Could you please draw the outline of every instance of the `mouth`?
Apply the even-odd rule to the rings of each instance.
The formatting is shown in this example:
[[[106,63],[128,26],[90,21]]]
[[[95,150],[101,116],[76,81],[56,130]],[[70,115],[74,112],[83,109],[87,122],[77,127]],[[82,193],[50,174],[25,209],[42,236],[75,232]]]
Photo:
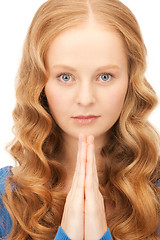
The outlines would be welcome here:
[[[90,115],[80,115],[78,116],[72,117],[72,118],[76,123],[83,124],[89,124],[97,120],[100,116]]]

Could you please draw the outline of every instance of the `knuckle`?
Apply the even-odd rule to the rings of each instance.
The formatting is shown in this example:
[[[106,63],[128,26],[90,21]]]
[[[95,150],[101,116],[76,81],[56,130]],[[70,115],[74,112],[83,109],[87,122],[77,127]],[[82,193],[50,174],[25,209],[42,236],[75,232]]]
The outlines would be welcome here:
[[[86,181],[85,186],[85,188],[89,190],[93,188],[93,182],[91,180],[87,180],[89,181]]]
[[[85,174],[84,167],[82,165],[81,167],[78,174],[79,178],[81,176],[85,176]]]
[[[84,188],[84,184],[83,181],[78,181],[77,186],[77,190],[82,190]]]
[[[80,156],[81,165],[82,167],[82,162],[85,162],[85,156],[81,155],[83,156]]]

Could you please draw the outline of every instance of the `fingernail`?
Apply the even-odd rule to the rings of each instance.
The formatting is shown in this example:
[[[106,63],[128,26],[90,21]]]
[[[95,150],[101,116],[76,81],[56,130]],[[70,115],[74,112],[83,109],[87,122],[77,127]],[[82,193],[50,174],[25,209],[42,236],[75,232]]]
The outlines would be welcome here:
[[[94,136],[91,136],[91,140],[90,141],[92,145],[94,141]]]
[[[93,144],[94,140],[94,137],[93,136],[89,136],[87,139],[88,144]]]

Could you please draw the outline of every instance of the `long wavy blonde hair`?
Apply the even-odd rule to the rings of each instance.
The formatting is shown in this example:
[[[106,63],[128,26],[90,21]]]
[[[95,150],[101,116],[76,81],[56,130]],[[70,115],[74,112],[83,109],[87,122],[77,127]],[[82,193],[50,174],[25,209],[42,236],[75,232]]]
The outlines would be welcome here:
[[[65,29],[87,22],[92,12],[96,21],[104,26],[108,24],[120,33],[125,45],[127,54],[129,83],[126,98],[120,117],[114,125],[107,133],[111,143],[103,147],[100,154],[106,158],[104,173],[99,177],[100,186],[105,202],[109,198],[115,206],[113,214],[106,216],[108,224],[114,239],[119,240],[159,239],[157,230],[160,218],[159,190],[156,183],[160,176],[159,160],[160,138],[157,132],[148,121],[148,116],[157,104],[157,95],[145,78],[146,62],[146,48],[144,44],[139,26],[132,12],[118,0],[49,0],[40,7],[33,19],[24,44],[23,54],[19,70],[17,75],[16,90],[17,103],[13,112],[14,124],[13,131],[16,137],[8,146],[8,150],[18,164],[18,170],[7,181],[6,194],[4,194],[3,199],[12,219],[13,227],[8,240],[22,240],[31,239],[38,240],[53,239],[61,222],[66,195],[62,191],[67,174],[58,157],[63,146],[63,141],[60,129],[50,114],[44,89],[47,81],[47,73],[45,61],[48,48],[56,36]],[[14,189],[10,187],[11,183],[14,183]]]

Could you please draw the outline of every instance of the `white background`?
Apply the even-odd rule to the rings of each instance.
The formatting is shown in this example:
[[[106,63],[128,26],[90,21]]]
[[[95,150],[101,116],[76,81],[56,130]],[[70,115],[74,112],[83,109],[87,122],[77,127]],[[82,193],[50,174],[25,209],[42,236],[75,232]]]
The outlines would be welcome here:
[[[12,113],[15,103],[14,80],[20,62],[23,43],[30,23],[36,11],[41,4],[45,2],[44,0],[9,0],[7,1],[1,1],[0,12],[0,84],[1,88],[0,99],[0,167],[8,165],[14,165],[14,162],[8,153],[4,150],[6,143],[13,139],[12,128],[13,123],[12,120]],[[146,74],[147,79],[156,91],[160,100],[160,58],[159,60],[160,52],[160,32],[159,28],[160,20],[160,4],[159,0],[122,0],[122,2],[128,6],[134,13],[139,23],[148,52],[148,56],[147,60],[148,64],[148,68]],[[160,106],[158,106],[151,115],[150,118],[151,123],[160,131]]]

